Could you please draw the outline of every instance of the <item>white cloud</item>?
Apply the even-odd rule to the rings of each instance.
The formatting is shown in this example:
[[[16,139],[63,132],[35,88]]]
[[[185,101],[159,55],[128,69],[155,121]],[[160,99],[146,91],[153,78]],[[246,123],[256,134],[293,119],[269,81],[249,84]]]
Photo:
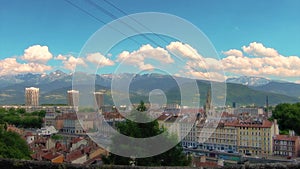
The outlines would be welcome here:
[[[228,56],[221,60],[222,63],[226,72],[232,73],[240,75],[257,76],[265,76],[263,77],[273,76],[281,78],[290,77],[296,77],[300,76],[300,58],[297,56],[284,56],[279,54],[275,49],[266,47],[260,43],[254,42],[249,44],[249,46],[243,46],[242,48],[245,53],[244,54],[240,51],[236,49],[232,49],[223,53]],[[246,57],[245,54],[249,54],[255,57]]]
[[[272,48],[268,48],[266,47],[261,43],[253,42],[248,45],[250,46],[243,46],[242,48],[245,53],[255,56],[260,57],[275,57],[279,56],[279,53],[277,52],[278,51]]]
[[[276,77],[282,79],[289,77],[300,77],[300,57],[296,56],[284,56],[278,53],[275,49],[266,47],[260,43],[254,42],[242,47],[243,51],[236,49],[231,49],[227,51],[222,52],[226,57],[220,60],[215,59],[211,58],[203,58],[199,61],[190,60],[186,62],[185,71],[180,73],[192,77],[196,77],[204,79],[224,79],[223,71],[230,75],[241,75],[265,77]],[[190,59],[196,58],[193,53],[183,52],[186,50],[180,50],[180,55],[188,55]],[[173,50],[175,49],[180,49],[180,44],[181,46],[184,44],[176,42],[176,48],[168,48]],[[252,55],[250,57],[246,55]]]
[[[61,55],[59,55],[53,59],[57,60],[67,60],[67,57],[60,54]]]
[[[243,56],[243,55],[242,51],[235,49],[230,49],[230,50],[223,52],[222,53],[227,56],[244,57]]]
[[[73,71],[75,70],[76,65],[86,65],[83,59],[81,58],[76,58],[72,56],[71,55],[68,59],[63,61],[63,65],[65,66],[62,66],[66,69]]]
[[[183,44],[182,42],[178,42],[178,41],[176,42],[172,42],[167,46],[166,47],[168,50],[178,56],[180,56],[195,60],[201,60],[203,57],[199,54],[197,50],[192,47],[188,44]]]
[[[93,63],[102,67],[105,66],[113,66],[114,64],[115,63],[111,60],[107,58],[100,53],[91,53],[93,54],[88,54],[86,60],[92,63]]]
[[[35,45],[30,47],[26,49],[25,48],[24,54],[21,58],[24,60],[25,60],[32,63],[45,63],[53,57],[51,53],[49,51],[47,46],[45,46]]]
[[[222,67],[221,62],[215,59],[211,58],[203,58],[204,62],[201,62],[187,61],[185,67],[185,71],[182,71],[184,75],[190,77],[200,79],[218,81],[224,81],[226,80],[224,75]]]
[[[173,63],[174,61],[171,57],[169,53],[164,49],[159,47],[155,48],[154,49],[151,45],[147,44],[140,47],[139,50],[131,52],[127,51],[124,51],[119,54],[117,60],[115,61],[120,62],[125,63],[125,64],[137,66],[140,70],[154,69],[154,66],[150,64],[145,64],[145,59],[152,59],[158,61],[162,64],[167,63]]]
[[[7,58],[3,60],[0,60],[0,75],[8,75],[26,73],[43,73],[52,69],[52,67],[50,66],[39,63],[18,63],[16,59],[17,58]]]

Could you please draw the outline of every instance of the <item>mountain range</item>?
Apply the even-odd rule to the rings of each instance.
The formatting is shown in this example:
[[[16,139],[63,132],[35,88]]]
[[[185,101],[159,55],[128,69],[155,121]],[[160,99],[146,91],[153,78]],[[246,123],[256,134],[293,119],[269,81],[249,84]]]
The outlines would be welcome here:
[[[66,104],[67,102],[66,98],[67,90],[72,89],[72,82],[73,74],[67,74],[59,70],[46,74],[25,74],[5,76],[0,76],[0,105],[15,104],[24,104],[24,92],[26,87],[36,87],[40,88],[40,104]],[[265,105],[265,99],[268,95],[270,104],[276,104],[284,102],[299,102],[300,90],[300,85],[294,83],[273,81],[269,79],[254,77],[245,77],[233,78],[227,79],[227,91],[226,104],[231,105],[233,101],[241,105],[246,105],[253,104],[261,106]],[[134,76],[129,87],[131,102],[137,103],[141,100],[147,101],[149,98],[149,92],[155,89],[159,89],[165,92],[165,95],[169,103],[180,103],[181,96],[180,91],[181,87],[188,84],[192,79],[181,77],[173,77],[169,75],[155,74],[149,74],[135,75],[127,73],[122,74],[97,74],[95,80],[95,86],[96,90],[106,90],[105,100],[105,104],[113,104],[110,90],[113,77],[114,79],[122,79]],[[196,80],[200,94],[201,104],[205,104],[206,95],[211,82],[202,80]],[[176,83],[180,81],[181,84]]]

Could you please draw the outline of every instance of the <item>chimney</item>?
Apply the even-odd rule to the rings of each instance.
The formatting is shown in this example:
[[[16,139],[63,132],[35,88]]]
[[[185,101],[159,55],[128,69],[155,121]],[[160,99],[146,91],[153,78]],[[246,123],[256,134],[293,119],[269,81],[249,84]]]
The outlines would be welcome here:
[[[268,96],[266,96],[266,111],[268,114],[269,110],[269,103]]]
[[[295,136],[295,134],[294,130],[289,130],[289,136]]]

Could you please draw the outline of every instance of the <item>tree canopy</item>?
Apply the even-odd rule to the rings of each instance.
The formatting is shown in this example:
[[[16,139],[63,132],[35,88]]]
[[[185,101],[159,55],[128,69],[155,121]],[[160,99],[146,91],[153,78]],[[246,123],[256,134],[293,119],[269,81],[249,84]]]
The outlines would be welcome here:
[[[190,164],[190,160],[184,153],[182,148],[180,144],[176,144],[176,146],[165,152],[161,154],[155,156],[144,158],[139,158],[135,159],[135,164],[141,166],[186,166]],[[125,122],[117,123],[117,128],[119,132],[125,135],[136,138],[147,138],[158,135],[164,132],[166,130],[159,126],[158,121],[156,120],[146,123],[139,123],[126,119]],[[125,165],[129,165],[132,160],[131,158],[117,155],[110,153],[108,157],[103,157],[103,162],[106,164]],[[140,104],[136,109],[138,111],[132,111],[131,115],[133,119],[144,118],[148,118],[145,114],[140,113],[147,110],[142,100]],[[117,146],[124,148],[125,151],[129,151],[135,148],[141,151],[144,151],[142,146],[139,146],[132,143],[132,146],[125,145],[123,146]],[[112,148],[114,148],[114,144],[122,144],[122,140],[116,135],[112,140]],[[175,139],[171,136],[166,134],[165,137],[166,143],[170,143],[170,144],[174,143]]]
[[[25,159],[30,159],[30,151],[26,142],[26,141],[21,138],[21,136],[14,132],[9,131],[5,131],[1,126],[0,128],[0,157],[5,158]]]
[[[287,133],[286,131],[288,130],[294,130],[299,136],[300,132],[300,103],[291,104],[287,103],[283,103],[277,105],[272,113],[272,119],[277,119],[278,121],[279,126],[280,130],[284,131],[286,132],[283,133]]]
[[[39,128],[42,126],[43,122],[43,116],[44,118],[46,113],[44,110],[27,113],[25,109],[21,108],[20,109],[10,108],[7,110],[3,108],[1,108],[0,111],[0,124],[8,123],[9,124],[13,124],[18,127],[31,128]]]

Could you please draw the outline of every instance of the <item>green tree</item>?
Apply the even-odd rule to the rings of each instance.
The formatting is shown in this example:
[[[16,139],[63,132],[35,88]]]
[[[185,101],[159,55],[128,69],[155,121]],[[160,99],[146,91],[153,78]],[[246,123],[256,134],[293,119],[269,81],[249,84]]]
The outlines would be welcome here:
[[[277,119],[278,121],[279,126],[280,130],[285,131],[290,130],[294,130],[299,136],[300,132],[300,103],[291,104],[287,103],[283,103],[277,105],[272,113],[272,119]],[[282,132],[285,133],[287,132]]]
[[[147,109],[143,101],[140,101],[140,103],[136,109],[137,111],[142,112],[146,111]]]
[[[21,114],[25,114],[26,112],[27,111],[23,108],[19,108],[21,109],[17,109],[17,113]]]
[[[164,134],[165,138],[165,143],[160,144],[170,144],[174,145],[174,141],[177,139],[167,134],[164,129],[159,127],[157,120],[152,121],[147,123],[139,123],[126,119],[125,122],[119,123],[117,124],[117,128],[119,132],[125,135],[135,138],[147,138],[161,134]],[[135,159],[136,164],[142,166],[186,166],[190,164],[190,160],[183,152],[183,150],[180,144],[176,144],[173,148],[161,154],[151,157]],[[110,153],[108,157],[103,157],[103,162],[106,164],[125,165],[129,165],[132,159],[128,157],[124,157]],[[144,118],[142,119],[148,118],[144,113],[140,113],[147,110],[145,106],[143,101],[141,101],[139,106],[135,109],[138,110],[131,113],[131,119],[135,119],[133,120]],[[132,149],[136,149],[143,153],[143,146],[139,146],[138,143],[133,143],[132,141],[131,145],[117,146],[124,148],[124,151],[131,151]],[[112,138],[112,145],[116,144],[117,145],[122,144],[122,140],[118,137],[120,136],[116,136]],[[144,143],[144,145],[152,143]],[[110,147],[113,149],[115,146]]]
[[[16,113],[16,109],[12,107],[8,109],[8,113],[11,114],[15,114]]]
[[[30,151],[26,142],[26,141],[21,138],[21,136],[16,133],[8,131],[9,132],[4,131],[0,132],[0,157],[5,158],[25,159],[30,159]],[[0,129],[0,130],[4,130],[2,129]]]

